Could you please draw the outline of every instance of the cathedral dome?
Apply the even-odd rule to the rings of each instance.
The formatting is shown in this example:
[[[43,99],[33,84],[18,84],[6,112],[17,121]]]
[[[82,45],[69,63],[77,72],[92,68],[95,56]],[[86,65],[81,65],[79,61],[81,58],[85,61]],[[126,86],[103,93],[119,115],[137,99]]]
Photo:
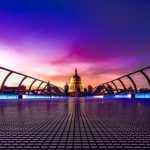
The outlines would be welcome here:
[[[79,90],[82,92],[83,92],[83,85],[80,77],[77,72],[77,69],[75,69],[75,73],[71,79],[69,85],[69,92],[73,95],[71,96],[75,96],[78,89]]]
[[[73,75],[73,78],[72,76],[71,81],[81,81],[81,79],[79,75],[77,73],[77,69],[75,69],[75,75]]]

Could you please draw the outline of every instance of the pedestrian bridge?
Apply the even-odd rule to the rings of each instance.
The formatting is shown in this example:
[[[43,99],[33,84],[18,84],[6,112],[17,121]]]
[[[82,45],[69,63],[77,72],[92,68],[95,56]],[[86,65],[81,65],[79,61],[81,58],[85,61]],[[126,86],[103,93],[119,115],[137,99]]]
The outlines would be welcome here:
[[[41,97],[38,95],[53,96],[64,96],[64,89],[45,81],[20,73],[1,67],[0,68],[0,93],[3,94],[7,94],[28,95],[37,95],[37,97]],[[92,92],[88,93],[87,96],[97,96],[108,95],[129,94],[150,93],[150,67],[146,67],[146,68],[141,69],[125,75],[118,78],[99,85],[94,88]]]
[[[94,88],[93,92],[86,97],[64,97],[64,92],[61,88],[41,80],[13,71],[0,67],[0,85],[1,89],[0,110],[0,149],[78,149],[135,149],[135,148],[142,149],[150,149],[150,120],[149,118],[150,110],[149,77],[150,68],[145,68],[119,78],[100,85]]]

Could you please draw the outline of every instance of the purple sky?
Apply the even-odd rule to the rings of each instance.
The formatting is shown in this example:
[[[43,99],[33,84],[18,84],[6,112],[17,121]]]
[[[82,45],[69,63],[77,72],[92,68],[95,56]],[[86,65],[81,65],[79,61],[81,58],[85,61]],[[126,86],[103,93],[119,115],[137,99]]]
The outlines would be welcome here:
[[[149,65],[150,51],[150,1],[146,0],[84,0],[77,1],[69,0],[21,0],[0,0],[0,65],[41,79],[48,80],[60,86],[64,86],[65,82],[69,82],[70,78],[73,74],[75,66],[76,68],[77,66],[80,77],[81,76],[85,86],[91,84],[94,86],[122,75]]]

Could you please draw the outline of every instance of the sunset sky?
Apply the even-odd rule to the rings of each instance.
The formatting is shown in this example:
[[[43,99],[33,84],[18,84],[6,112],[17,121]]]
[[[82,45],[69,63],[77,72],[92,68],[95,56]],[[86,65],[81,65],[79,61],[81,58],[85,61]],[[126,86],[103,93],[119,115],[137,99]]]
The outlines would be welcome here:
[[[48,80],[57,85],[63,87],[65,83],[69,81],[74,72],[76,66],[85,86],[90,84],[94,86],[120,76],[150,65],[150,0],[0,0],[0,66],[48,81]]]

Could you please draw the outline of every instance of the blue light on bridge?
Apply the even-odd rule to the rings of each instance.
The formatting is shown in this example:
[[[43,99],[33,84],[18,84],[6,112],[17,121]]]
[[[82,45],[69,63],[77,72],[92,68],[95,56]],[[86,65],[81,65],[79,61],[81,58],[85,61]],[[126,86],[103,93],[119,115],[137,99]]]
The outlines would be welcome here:
[[[43,95],[23,95],[22,98],[25,99],[53,99],[64,98],[64,96],[57,96]]]
[[[104,95],[104,99],[114,99],[117,98],[115,99],[120,98],[131,98],[133,96],[130,94],[119,94],[115,95]]]
[[[0,94],[0,99],[18,99],[18,95],[16,94]]]
[[[150,98],[150,93],[137,93],[136,95],[135,93],[135,98]]]
[[[49,98],[65,98],[62,96],[52,96]]]
[[[121,94],[117,95],[114,95],[115,98],[131,98],[133,96],[130,94]]]
[[[47,95],[23,95],[23,97],[21,98],[26,99],[49,99],[51,97]]]
[[[105,97],[102,95],[98,95],[100,96],[93,96],[93,98],[98,98],[103,99]]]

